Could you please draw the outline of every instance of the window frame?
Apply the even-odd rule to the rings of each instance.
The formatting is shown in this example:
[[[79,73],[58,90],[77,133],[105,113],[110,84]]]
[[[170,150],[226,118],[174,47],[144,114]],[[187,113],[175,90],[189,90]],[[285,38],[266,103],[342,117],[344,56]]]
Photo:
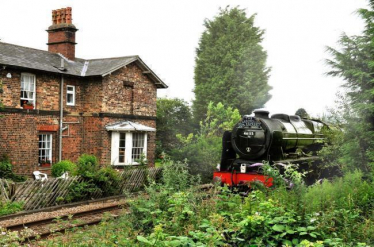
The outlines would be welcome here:
[[[29,102],[30,100],[33,101],[34,110],[36,107],[36,78],[35,74],[27,73],[21,73],[20,82],[20,89],[21,95],[23,91],[25,91],[26,90],[22,90],[22,86],[23,82],[22,81],[24,76],[29,76],[33,78],[33,91],[27,91],[29,92],[33,92],[33,98],[24,98],[20,97],[20,104],[22,108],[23,104],[22,102],[25,101]]]
[[[114,132],[114,130],[111,134],[111,164],[114,166],[120,166],[139,165],[139,163],[134,161],[133,161],[132,157],[133,145],[133,135],[134,133],[139,134],[143,134],[144,138],[143,146],[143,150],[142,152],[145,156],[146,159],[147,157],[147,140],[148,136],[147,132]],[[125,153],[124,162],[119,162],[120,139],[120,133],[125,134]]]
[[[67,85],[66,90],[66,105],[71,106],[75,106],[76,100],[76,93],[75,86],[73,85]],[[71,94],[72,94],[73,102],[68,102],[68,95]],[[70,87],[74,90],[70,91],[69,91],[69,87]]]
[[[40,151],[43,150],[48,150],[49,155],[48,153],[50,163],[52,164],[53,146],[53,135],[48,133],[39,133],[38,135],[39,139],[38,144],[41,142],[40,140],[40,136],[49,136],[50,138],[50,147],[48,148],[40,148],[40,146],[38,146],[38,153],[39,151],[38,157],[38,161],[39,165],[41,164],[41,160],[42,160],[40,155]],[[46,161],[48,160],[46,159],[45,159]],[[43,140],[41,141],[43,142]]]

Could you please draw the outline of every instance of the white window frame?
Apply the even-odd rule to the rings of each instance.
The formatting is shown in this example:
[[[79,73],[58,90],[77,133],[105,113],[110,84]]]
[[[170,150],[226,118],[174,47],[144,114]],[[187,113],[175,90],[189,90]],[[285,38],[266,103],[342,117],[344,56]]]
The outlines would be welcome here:
[[[48,152],[49,161],[52,163],[52,156],[53,142],[53,138],[52,134],[39,134],[38,137],[39,137],[38,144],[40,143],[40,136],[45,136],[49,136],[50,143],[48,144],[50,144],[49,148],[40,148],[40,146],[38,146],[38,150],[39,152],[38,156],[39,164],[40,164],[41,157],[40,155],[40,151],[43,150],[47,150]],[[43,141],[43,137],[42,138],[42,143]]]
[[[20,87],[21,95],[23,91],[29,92],[33,92],[33,96],[32,98],[24,97],[20,97],[20,101],[32,101],[35,109],[36,105],[36,76],[34,74],[26,73],[21,73],[21,79],[20,83],[21,83]],[[21,90],[23,89],[22,85],[24,85],[23,79],[25,76],[29,76],[29,77],[33,78],[33,88],[29,88],[33,90],[31,91]],[[21,105],[22,107],[22,102]]]
[[[133,140],[133,133],[139,133],[144,134],[144,143],[143,152],[142,152],[145,156],[146,159],[147,157],[147,136],[148,138],[147,132],[117,132],[113,131],[111,134],[111,164],[115,166],[137,165],[139,165],[139,163],[135,161],[132,160]],[[119,163],[119,153],[120,133],[124,133],[126,134],[125,141],[125,158],[123,163]]]
[[[76,96],[75,86],[71,85],[67,85],[66,90],[66,104],[69,106],[75,106],[75,94]],[[73,102],[68,102],[68,95],[71,94],[73,99]],[[71,90],[69,90],[69,87],[73,89]]]

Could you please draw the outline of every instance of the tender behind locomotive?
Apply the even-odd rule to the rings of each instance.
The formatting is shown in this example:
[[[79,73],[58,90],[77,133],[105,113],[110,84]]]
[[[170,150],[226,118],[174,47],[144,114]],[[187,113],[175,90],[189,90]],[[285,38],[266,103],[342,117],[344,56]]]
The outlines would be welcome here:
[[[321,140],[325,139],[322,130],[328,126],[317,120],[302,119],[298,116],[282,114],[276,114],[269,117],[269,112],[265,111],[255,111],[254,117],[245,115],[239,123],[237,123],[231,132],[228,131],[223,134],[223,146],[222,157],[219,172],[215,172],[214,177],[219,177],[223,180],[228,178],[226,173],[231,173],[231,180],[233,180],[233,174],[239,173],[244,174],[255,174],[258,181],[258,174],[253,172],[255,170],[253,164],[265,161],[273,162],[278,161],[294,161],[299,159],[303,159],[303,154],[310,153],[314,154],[321,146]],[[240,182],[249,182],[248,181],[232,181],[228,184],[236,184]]]

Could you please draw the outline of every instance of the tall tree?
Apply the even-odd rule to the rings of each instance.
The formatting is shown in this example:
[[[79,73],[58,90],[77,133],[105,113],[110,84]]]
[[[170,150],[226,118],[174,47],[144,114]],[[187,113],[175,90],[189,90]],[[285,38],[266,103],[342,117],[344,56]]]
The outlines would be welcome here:
[[[346,101],[349,105],[344,113],[344,117],[346,121],[346,128],[344,141],[342,143],[342,157],[351,156],[346,158],[352,163],[356,163],[356,166],[362,166],[367,169],[372,165],[374,166],[374,22],[374,0],[369,0],[369,9],[360,9],[357,11],[366,24],[362,35],[356,36],[349,36],[344,33],[339,41],[340,49],[335,49],[329,46],[328,49],[333,58],[326,61],[332,67],[332,71],[328,72],[328,75],[342,77],[345,81],[344,87],[347,88]]]
[[[267,54],[261,45],[263,38],[264,31],[254,25],[255,14],[248,18],[244,10],[237,7],[233,8],[226,7],[225,9],[220,9],[220,13],[211,20],[205,20],[204,25],[206,29],[203,33],[196,51],[195,82],[195,100],[193,103],[193,111],[195,119],[198,121],[204,120],[209,102],[217,103],[221,102],[227,107],[232,107],[238,109],[241,114],[249,114],[253,109],[263,107],[266,102],[271,98],[269,91],[271,88],[268,83],[270,68],[266,67]]]
[[[174,98],[176,99],[158,98],[157,101],[157,118],[156,122],[157,128],[156,138],[158,142],[158,154],[163,151],[168,153],[171,149],[175,148],[179,142],[176,136],[178,134],[186,135],[192,131],[191,121],[192,117],[191,111],[188,103],[180,99]]]

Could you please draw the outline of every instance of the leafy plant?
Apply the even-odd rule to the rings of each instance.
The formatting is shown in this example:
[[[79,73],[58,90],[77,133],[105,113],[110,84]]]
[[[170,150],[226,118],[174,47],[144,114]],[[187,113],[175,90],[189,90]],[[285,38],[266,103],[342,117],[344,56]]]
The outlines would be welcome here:
[[[84,154],[82,154],[79,158],[78,160],[77,167],[78,168],[77,173],[82,176],[85,177],[92,177],[96,170],[97,171],[99,169],[99,165],[97,159],[94,155]]]
[[[69,172],[70,175],[74,175],[76,174],[77,166],[72,162],[68,160],[63,160],[53,165],[51,170],[51,174],[55,177],[59,177],[65,173],[65,172]]]
[[[4,202],[0,201],[0,216],[11,214],[21,211],[23,208],[24,203],[22,202]]]
[[[84,154],[79,157],[77,165],[77,170],[76,174],[82,177],[83,181],[74,182],[70,187],[69,192],[65,199],[70,202],[73,201],[78,201],[92,198],[96,194],[103,196],[108,196],[117,195],[119,192],[119,188],[118,183],[120,179],[118,172],[114,170],[111,166],[100,167],[98,163],[97,158],[92,155]]]

